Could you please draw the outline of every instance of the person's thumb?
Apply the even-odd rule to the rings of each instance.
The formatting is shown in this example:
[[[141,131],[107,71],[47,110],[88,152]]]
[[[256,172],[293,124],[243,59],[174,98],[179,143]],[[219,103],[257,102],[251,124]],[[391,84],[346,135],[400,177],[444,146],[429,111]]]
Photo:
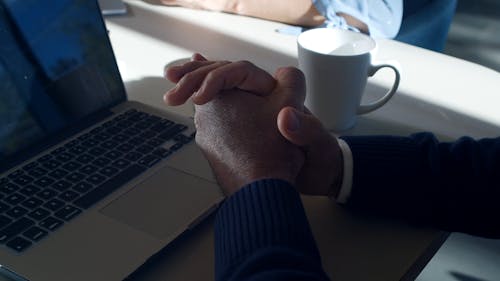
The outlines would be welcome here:
[[[292,107],[285,107],[278,113],[277,122],[278,128],[280,132],[287,140],[296,145],[307,148],[322,140],[328,133],[323,127],[320,121],[316,117],[311,114],[301,112]]]

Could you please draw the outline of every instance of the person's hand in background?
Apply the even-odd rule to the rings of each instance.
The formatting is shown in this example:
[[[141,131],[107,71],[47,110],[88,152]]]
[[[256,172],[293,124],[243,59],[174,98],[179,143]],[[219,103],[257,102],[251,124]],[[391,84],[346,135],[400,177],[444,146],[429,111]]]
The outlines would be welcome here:
[[[272,1],[264,0],[160,0],[164,5],[173,6],[180,6],[188,8],[200,9],[225,12],[230,13],[260,18],[296,25],[307,26],[319,26],[326,20],[316,9],[310,0],[276,0]]]
[[[305,92],[304,78],[301,72],[294,68],[282,68],[277,71],[274,78],[266,72],[247,62],[218,62],[206,61],[200,56],[195,56],[194,60],[183,65],[168,69],[166,75],[170,80],[177,83],[176,87],[170,90],[164,97],[168,105],[180,105],[195,93],[193,100],[196,104],[195,123],[197,129],[196,140],[208,160],[221,187],[230,195],[245,185],[257,180],[267,178],[281,179],[294,184],[304,161],[304,154],[300,149],[286,140],[280,133],[277,126],[277,117],[280,109],[289,106],[302,111]]]

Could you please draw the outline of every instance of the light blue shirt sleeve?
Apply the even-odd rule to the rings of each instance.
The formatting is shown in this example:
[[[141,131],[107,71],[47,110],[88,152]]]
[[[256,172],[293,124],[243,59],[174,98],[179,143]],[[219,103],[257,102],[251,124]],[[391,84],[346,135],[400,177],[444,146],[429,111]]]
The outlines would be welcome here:
[[[394,38],[397,34],[401,25],[403,10],[403,0],[312,0],[312,2],[320,14],[322,14],[326,19],[324,26],[327,27],[357,30],[348,25],[344,18],[337,15],[337,13],[343,13],[348,14],[358,19],[367,25],[371,36],[375,38]]]

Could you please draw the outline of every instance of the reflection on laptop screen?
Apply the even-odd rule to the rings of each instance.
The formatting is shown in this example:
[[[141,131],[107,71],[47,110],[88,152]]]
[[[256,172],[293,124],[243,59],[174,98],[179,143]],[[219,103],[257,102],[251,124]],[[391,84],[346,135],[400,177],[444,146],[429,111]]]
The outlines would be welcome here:
[[[19,152],[38,143],[52,135],[69,127],[88,115],[116,104],[125,99],[123,87],[96,1],[86,0],[67,0],[51,1],[27,0],[0,0],[0,163],[15,156]]]

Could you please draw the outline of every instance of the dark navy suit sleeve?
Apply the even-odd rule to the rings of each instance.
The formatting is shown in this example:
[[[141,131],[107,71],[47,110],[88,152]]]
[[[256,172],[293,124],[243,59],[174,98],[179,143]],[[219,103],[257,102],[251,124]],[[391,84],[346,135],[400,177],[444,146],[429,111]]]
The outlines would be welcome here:
[[[244,187],[226,200],[217,213],[215,224],[215,268],[217,281],[228,280],[276,280],[329,280],[322,269],[320,256],[303,208],[299,195],[293,186],[285,181],[268,179],[254,182]]]
[[[353,187],[347,206],[360,210],[411,219],[416,222],[433,225],[449,231],[457,231],[489,237],[500,237],[500,138],[475,140],[467,137],[448,143],[439,142],[431,133],[420,133],[409,137],[373,136],[343,137],[351,149],[353,157]]]

